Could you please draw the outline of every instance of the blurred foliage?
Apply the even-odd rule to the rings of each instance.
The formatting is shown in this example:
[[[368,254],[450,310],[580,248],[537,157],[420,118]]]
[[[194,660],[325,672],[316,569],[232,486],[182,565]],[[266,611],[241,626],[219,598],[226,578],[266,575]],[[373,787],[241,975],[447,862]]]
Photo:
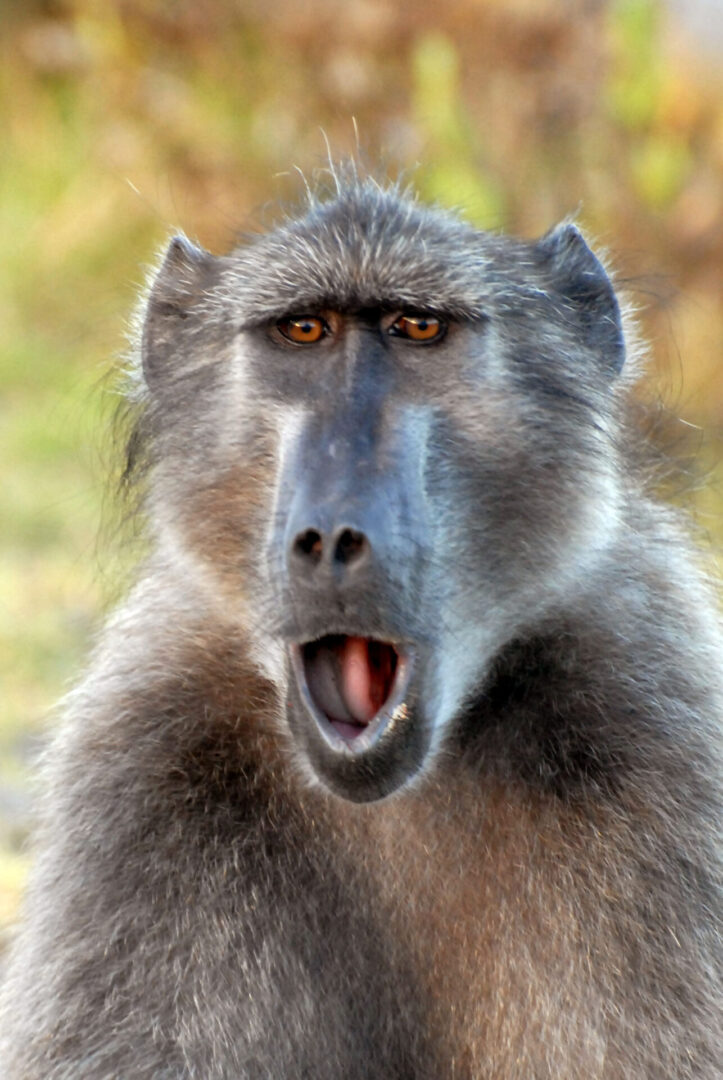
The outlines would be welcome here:
[[[621,282],[628,283],[653,349],[651,373],[686,424],[699,425],[702,462],[716,466],[723,443],[723,107],[721,68],[705,62],[657,0],[452,0],[443,5],[426,0],[397,5],[387,0],[29,0],[22,4],[0,1],[0,444],[0,919],[10,916],[23,875],[28,762],[48,707],[80,665],[101,611],[116,590],[107,550],[95,557],[105,469],[97,463],[115,396],[103,375],[124,348],[124,328],[144,271],[171,228],[180,226],[214,251],[227,248],[239,233],[257,228],[273,214],[266,206],[293,199],[302,187],[294,165],[311,174],[325,165],[324,132],[335,156],[356,152],[396,176],[402,170],[425,197],[460,208],[480,225],[537,235],[571,212],[613,253]],[[699,495],[698,512],[703,528],[721,534],[721,491],[714,478]]]

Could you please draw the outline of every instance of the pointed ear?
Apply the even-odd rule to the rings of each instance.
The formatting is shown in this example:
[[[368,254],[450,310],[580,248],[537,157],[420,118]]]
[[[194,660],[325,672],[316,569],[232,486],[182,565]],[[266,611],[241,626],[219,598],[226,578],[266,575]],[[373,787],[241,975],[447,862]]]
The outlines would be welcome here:
[[[178,235],[171,240],[149,293],[142,330],[142,358],[144,375],[150,388],[183,368],[183,356],[188,354],[199,320],[198,303],[216,279],[221,260],[191,243],[186,237]]]
[[[625,344],[619,305],[611,282],[602,264],[590,249],[576,226],[566,223],[554,228],[538,242],[537,248],[557,293],[566,302],[566,308],[575,314],[585,345],[603,357],[610,368],[617,373],[621,370],[625,359]]]

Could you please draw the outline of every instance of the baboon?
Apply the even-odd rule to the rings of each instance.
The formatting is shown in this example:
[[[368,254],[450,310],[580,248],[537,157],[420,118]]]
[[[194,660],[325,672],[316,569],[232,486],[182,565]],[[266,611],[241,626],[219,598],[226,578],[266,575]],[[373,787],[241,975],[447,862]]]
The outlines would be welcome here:
[[[176,236],[148,291],[139,325],[127,473],[142,490],[153,546],[129,599],[110,620],[46,756],[42,816],[26,910],[7,964],[0,1036],[4,1080],[663,1080],[713,1080],[721,1076],[720,847],[721,636],[712,592],[679,514],[655,499],[630,413],[636,348],[607,273],[575,225],[564,222],[535,243],[487,233],[352,171],[299,214],[219,258]]]

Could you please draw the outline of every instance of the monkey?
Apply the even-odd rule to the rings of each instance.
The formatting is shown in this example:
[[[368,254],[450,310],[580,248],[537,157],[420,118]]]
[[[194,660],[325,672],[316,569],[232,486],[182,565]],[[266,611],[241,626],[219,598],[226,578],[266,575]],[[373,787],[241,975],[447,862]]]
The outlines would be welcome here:
[[[129,396],[133,418],[124,476],[140,497],[152,544],[128,597],[107,623],[45,755],[34,869],[3,979],[0,1070],[5,1080],[710,1080],[721,1076],[720,811],[721,630],[713,587],[683,516],[656,497],[633,420],[632,395],[643,352],[609,272],[570,220],[534,241],[479,230],[451,211],[424,204],[399,182],[381,184],[351,169],[299,210],[223,255],[211,255],[181,234],[172,238],[142,302]]]

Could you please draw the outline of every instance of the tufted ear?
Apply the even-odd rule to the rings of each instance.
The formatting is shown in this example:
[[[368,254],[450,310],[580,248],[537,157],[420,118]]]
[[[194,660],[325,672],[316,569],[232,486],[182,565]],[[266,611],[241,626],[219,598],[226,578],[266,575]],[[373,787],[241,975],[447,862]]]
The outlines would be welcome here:
[[[619,305],[611,282],[602,264],[591,250],[576,226],[567,223],[556,226],[538,242],[537,248],[557,294],[566,302],[566,308],[575,313],[585,345],[603,357],[611,369],[617,373],[621,370],[625,359],[625,344]]]
[[[192,345],[194,332],[198,323],[198,303],[215,281],[221,260],[193,244],[181,234],[171,240],[149,293],[142,330],[142,358],[144,375],[150,388],[174,373],[182,363],[182,357]]]

